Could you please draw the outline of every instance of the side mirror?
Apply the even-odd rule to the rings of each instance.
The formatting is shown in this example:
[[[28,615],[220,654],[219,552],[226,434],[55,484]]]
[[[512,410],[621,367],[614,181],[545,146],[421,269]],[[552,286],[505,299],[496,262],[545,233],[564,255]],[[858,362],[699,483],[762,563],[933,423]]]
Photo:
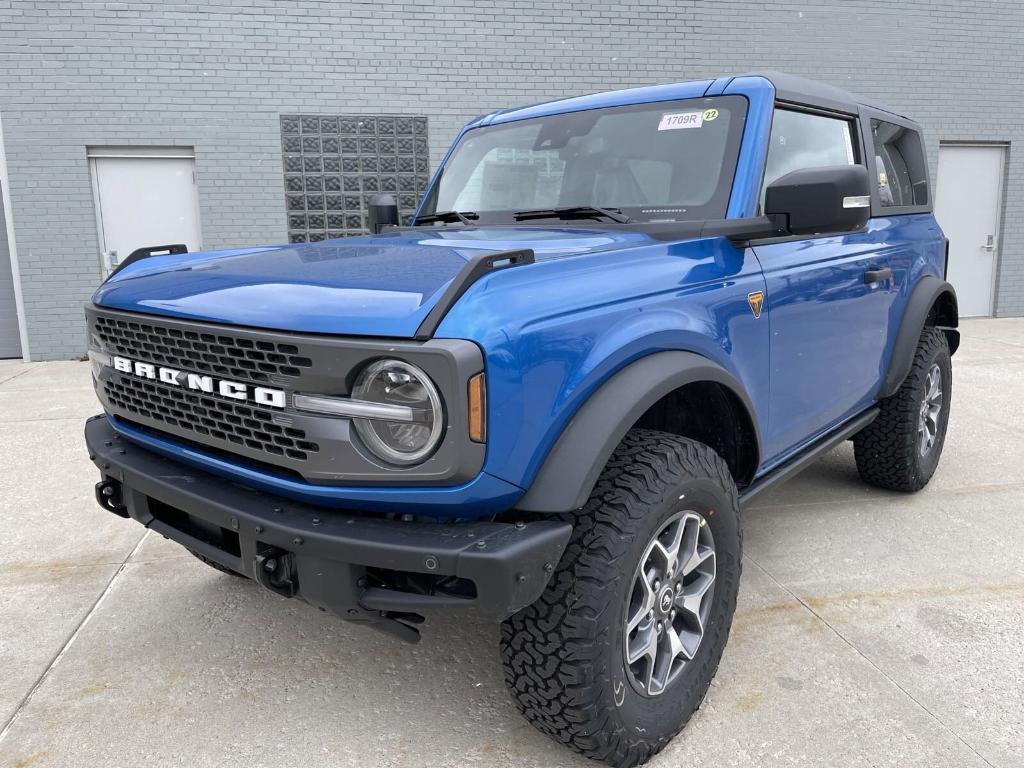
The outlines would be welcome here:
[[[375,194],[368,199],[368,223],[371,233],[378,234],[387,226],[397,226],[399,222],[399,212],[397,203],[393,195],[387,194]]]
[[[768,217],[785,217],[788,231],[795,235],[838,233],[858,230],[865,226],[870,215],[870,188],[867,168],[858,165],[816,167],[793,171],[775,180],[766,189],[764,211]]]

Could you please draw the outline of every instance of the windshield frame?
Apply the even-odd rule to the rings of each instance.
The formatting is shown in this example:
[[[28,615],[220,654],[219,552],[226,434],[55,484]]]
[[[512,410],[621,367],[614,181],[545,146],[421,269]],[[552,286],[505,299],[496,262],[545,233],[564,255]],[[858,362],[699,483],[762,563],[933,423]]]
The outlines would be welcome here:
[[[749,100],[744,94],[726,94],[710,97],[698,97],[644,102],[545,115],[468,128],[462,132],[446,156],[444,163],[435,174],[411,224],[417,225],[417,218],[436,214],[437,200],[446,169],[469,139],[479,136],[479,132],[505,130],[529,122],[541,121],[561,115],[597,111],[615,113],[650,110],[661,110],[665,112],[698,111],[727,106],[732,112],[722,158],[722,165],[717,185],[710,199],[704,204],[687,206],[685,216],[670,218],[654,213],[644,214],[641,210],[657,208],[657,204],[646,206],[614,206],[613,210],[621,210],[633,220],[628,224],[616,224],[600,217],[561,219],[557,218],[517,220],[514,214],[524,209],[491,210],[471,211],[479,216],[470,225],[435,222],[417,226],[536,226],[543,221],[558,222],[559,226],[589,226],[610,224],[616,227],[644,228],[653,226],[680,225],[690,222],[725,218],[729,204],[749,112]],[[596,201],[592,205],[600,207]]]

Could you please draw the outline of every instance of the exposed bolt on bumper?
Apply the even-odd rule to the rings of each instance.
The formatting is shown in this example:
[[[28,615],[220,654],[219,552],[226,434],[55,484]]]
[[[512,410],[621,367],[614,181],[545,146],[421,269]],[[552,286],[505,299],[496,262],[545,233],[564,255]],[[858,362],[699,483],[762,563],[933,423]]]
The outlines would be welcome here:
[[[210,560],[250,578],[279,595],[298,598],[350,621],[363,623],[414,642],[420,636],[414,625],[423,622],[423,614],[435,608],[468,608],[499,621],[535,601],[543,591],[568,541],[572,526],[562,521],[425,523],[326,509],[289,500],[228,481],[156,454],[118,435],[103,416],[88,420],[85,435],[90,457],[103,474],[96,490],[99,505],[117,515],[134,520]],[[454,592],[428,586],[457,583]]]

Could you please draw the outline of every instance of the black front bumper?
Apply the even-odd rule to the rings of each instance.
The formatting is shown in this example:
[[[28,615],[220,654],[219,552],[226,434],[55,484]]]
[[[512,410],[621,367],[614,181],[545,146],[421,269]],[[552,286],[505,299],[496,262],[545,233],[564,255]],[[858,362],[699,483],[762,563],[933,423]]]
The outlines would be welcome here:
[[[296,597],[350,621],[365,622],[413,641],[419,635],[411,625],[420,622],[422,613],[436,607],[468,607],[499,621],[535,601],[544,589],[568,541],[572,526],[559,520],[520,523],[468,522],[447,524],[402,521],[321,508],[278,497],[240,485],[153,453],[118,435],[103,416],[88,420],[85,435],[90,457],[103,476],[97,487],[97,500],[107,510],[135,520],[208,559],[251,578],[277,594]],[[473,586],[460,594],[426,593],[373,585],[367,571],[457,578]]]

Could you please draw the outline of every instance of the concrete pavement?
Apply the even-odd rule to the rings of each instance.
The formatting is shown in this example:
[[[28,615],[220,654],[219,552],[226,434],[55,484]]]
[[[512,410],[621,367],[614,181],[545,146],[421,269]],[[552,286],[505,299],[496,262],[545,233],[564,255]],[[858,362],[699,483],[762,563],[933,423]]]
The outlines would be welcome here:
[[[0,766],[592,766],[552,743],[520,719],[504,690],[497,650],[497,626],[452,615],[430,621],[422,644],[410,646],[261,591],[255,584],[215,573],[175,545],[98,509],[91,495],[97,473],[87,459],[81,434],[84,418],[97,411],[86,363],[0,364],[0,528]],[[745,512],[745,570],[732,638],[707,700],[688,727],[651,766],[953,766],[1015,768],[1024,764],[1024,408],[1024,319],[965,321],[961,351],[954,358],[954,403],[943,461],[929,488],[914,496],[882,492],[859,483],[848,443],[783,487],[766,494]]]

